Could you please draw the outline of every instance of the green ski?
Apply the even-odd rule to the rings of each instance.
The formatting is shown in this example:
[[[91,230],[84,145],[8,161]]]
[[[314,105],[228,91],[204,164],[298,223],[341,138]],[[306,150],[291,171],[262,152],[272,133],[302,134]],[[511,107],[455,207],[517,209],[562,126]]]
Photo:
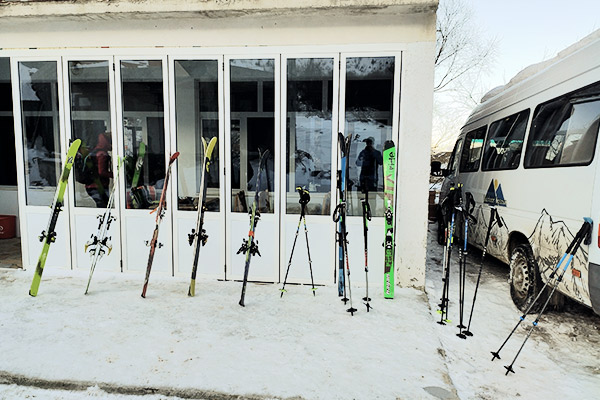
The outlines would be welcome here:
[[[68,180],[76,154],[81,144],[81,139],[76,139],[71,144],[67,154],[66,160],[55,195],[53,203],[51,207],[52,211],[48,224],[47,229],[42,232],[39,238],[43,245],[41,253],[39,257],[29,293],[32,296],[37,296],[38,291],[43,271],[47,257],[50,245],[56,241],[56,234],[55,229],[59,214],[62,210],[65,191],[67,187]]]
[[[383,162],[384,185],[385,229],[385,237],[384,246],[385,250],[384,265],[384,297],[391,300],[394,296],[395,277],[394,279],[394,194],[396,170],[396,150],[393,141],[389,140],[384,143]]]

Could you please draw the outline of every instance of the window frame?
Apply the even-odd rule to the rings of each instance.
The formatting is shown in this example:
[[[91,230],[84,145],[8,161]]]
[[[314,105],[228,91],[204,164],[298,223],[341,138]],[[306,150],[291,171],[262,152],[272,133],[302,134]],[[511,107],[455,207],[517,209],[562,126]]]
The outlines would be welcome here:
[[[574,105],[596,101],[600,101],[600,93],[588,93],[585,95],[582,93],[596,86],[600,89],[600,81],[599,81],[592,84],[559,96],[553,98],[537,105],[535,108],[531,122],[532,126],[535,118],[539,112],[541,107],[557,101],[563,98],[568,99],[568,102],[571,103],[571,110]],[[527,162],[528,154],[532,148],[533,137],[531,134],[531,127],[530,127],[526,144],[523,168],[528,169],[563,168],[567,167],[588,166],[594,162],[596,151],[592,152],[592,156],[588,162],[563,164],[541,165],[528,165]],[[598,145],[598,138],[600,135],[600,125],[593,144],[594,151]],[[576,95],[580,92],[580,96]]]
[[[459,162],[458,169],[460,173],[465,173],[478,172],[481,168],[482,164],[481,162],[485,147],[486,139],[489,127],[486,123],[478,128],[473,129],[466,133],[463,140],[463,146],[461,152],[461,157]],[[470,145],[475,137],[471,137],[468,135],[479,133],[483,130],[483,136],[481,139],[483,140],[481,148],[477,162],[477,168],[473,169],[464,169],[466,163],[463,161],[465,156],[466,156],[465,152],[467,149],[466,144],[469,143],[469,147],[468,150],[470,155],[471,146]]]
[[[521,160],[523,157],[523,149],[524,149],[526,140],[525,139],[529,137],[530,120],[531,112],[531,108],[528,107],[522,110],[501,118],[495,120],[488,125],[488,131],[487,131],[482,154],[482,161],[480,166],[481,172],[505,171],[510,170],[514,170],[518,169],[521,165]],[[490,135],[493,125],[505,119],[513,117],[524,113],[527,113],[526,118],[525,128],[522,139],[523,143],[520,152],[517,164],[513,167],[495,168],[484,168],[485,164],[485,155],[488,143],[490,139]]]

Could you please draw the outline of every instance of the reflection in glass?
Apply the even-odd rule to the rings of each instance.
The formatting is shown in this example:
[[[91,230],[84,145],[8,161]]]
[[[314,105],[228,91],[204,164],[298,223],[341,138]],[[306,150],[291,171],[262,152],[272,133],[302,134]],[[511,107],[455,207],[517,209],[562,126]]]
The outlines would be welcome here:
[[[287,213],[300,213],[299,197],[295,189],[299,186],[307,189],[311,194],[311,201],[307,207],[307,214],[329,215],[331,199],[331,147],[332,139],[333,59],[287,59],[287,133],[286,168],[286,197]]]
[[[259,151],[270,150],[270,156],[262,173],[261,178],[258,209],[262,212],[274,213],[274,166],[273,162],[275,126],[274,105],[275,92],[274,87],[274,73],[275,61],[271,59],[239,59],[230,61],[230,83],[231,99],[230,106],[231,122],[231,163],[232,211],[246,213],[254,200],[256,187],[259,157]]]
[[[24,146],[26,201],[28,205],[41,206],[46,206],[51,204],[62,167],[59,127],[58,92],[56,61],[43,61],[39,62],[18,62],[21,104],[23,140]]]
[[[348,192],[348,211],[349,215],[357,216],[362,214],[360,200],[368,193],[373,216],[383,216],[384,211],[383,202],[383,184],[382,155],[385,142],[392,139],[393,98],[395,61],[395,57],[358,57],[347,59],[346,65],[345,125],[346,135],[353,134],[350,152]]]
[[[111,160],[112,152],[109,88],[109,61],[70,61],[68,65],[69,73],[71,120],[71,133],[73,139],[81,139],[82,142],[73,169],[75,193],[75,206],[103,208],[107,207],[113,180]]]
[[[11,83],[10,62],[8,57],[0,58],[0,139],[3,145],[0,148],[0,169],[2,172],[0,175],[0,185],[17,186],[16,158],[14,129],[13,110]]]
[[[198,195],[200,191],[201,170],[204,160],[202,136],[208,143],[212,137],[218,137],[219,131],[218,74],[218,62],[214,60],[185,60],[175,62],[175,88],[177,139],[177,147],[180,152],[178,159],[178,210],[197,210],[198,204]],[[207,190],[206,206],[208,211],[218,212],[220,208],[219,187],[219,141],[213,151],[209,170],[206,174]]]
[[[121,75],[123,114],[125,184],[126,192],[126,205],[128,209],[135,208],[146,209],[155,208],[161,196],[166,168],[165,161],[165,145],[163,91],[162,62],[158,60],[121,61]]]

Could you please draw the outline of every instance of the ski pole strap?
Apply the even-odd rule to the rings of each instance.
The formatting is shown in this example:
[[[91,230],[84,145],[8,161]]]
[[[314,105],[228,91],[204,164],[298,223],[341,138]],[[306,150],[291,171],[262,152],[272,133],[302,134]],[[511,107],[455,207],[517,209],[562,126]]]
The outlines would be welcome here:
[[[343,201],[342,203],[339,203],[334,210],[333,217],[333,221],[335,222],[339,222],[340,219],[343,212],[344,212],[345,206],[346,205]]]

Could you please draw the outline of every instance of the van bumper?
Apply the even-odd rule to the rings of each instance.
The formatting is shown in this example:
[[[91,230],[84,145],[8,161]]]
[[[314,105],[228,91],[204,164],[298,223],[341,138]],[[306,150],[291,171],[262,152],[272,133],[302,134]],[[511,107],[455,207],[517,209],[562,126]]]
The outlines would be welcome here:
[[[589,285],[591,301],[593,309],[596,313],[600,315],[600,264],[589,263],[589,276],[588,274],[589,281]]]

